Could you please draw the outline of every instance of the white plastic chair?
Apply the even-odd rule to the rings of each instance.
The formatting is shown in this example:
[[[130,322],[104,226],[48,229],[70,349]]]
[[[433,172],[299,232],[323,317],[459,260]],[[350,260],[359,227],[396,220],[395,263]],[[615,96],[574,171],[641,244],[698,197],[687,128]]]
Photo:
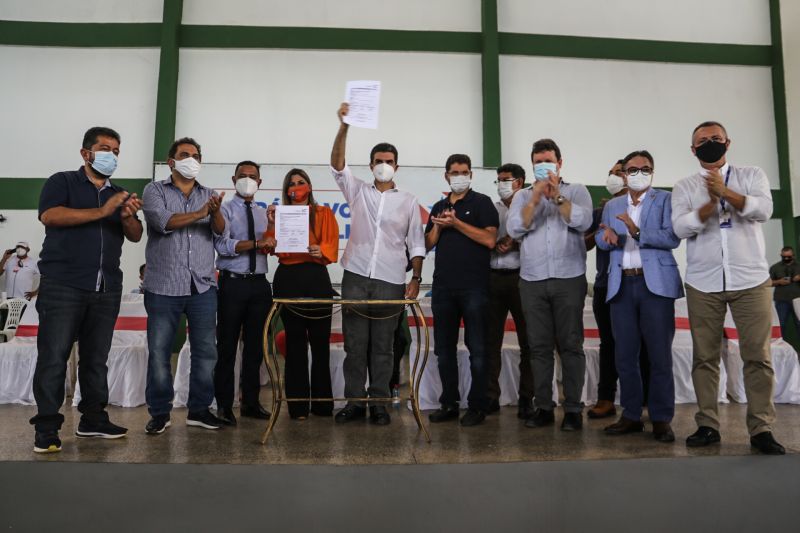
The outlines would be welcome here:
[[[7,316],[2,330],[0,330],[0,335],[4,338],[3,342],[7,342],[14,338],[19,323],[24,310],[28,303],[26,299],[10,299],[0,303],[0,310],[7,309]]]

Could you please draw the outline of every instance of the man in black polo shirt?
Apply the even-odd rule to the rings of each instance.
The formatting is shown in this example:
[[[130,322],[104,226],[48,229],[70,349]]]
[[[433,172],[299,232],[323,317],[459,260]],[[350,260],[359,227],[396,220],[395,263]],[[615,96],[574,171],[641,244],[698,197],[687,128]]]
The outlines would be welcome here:
[[[59,172],[49,178],[40,193],[39,218],[46,228],[39,264],[41,280],[37,305],[40,321],[37,339],[38,357],[33,382],[33,390],[39,413],[30,420],[36,429],[34,451],[38,453],[60,452],[61,444],[58,433],[65,417],[58,412],[63,402],[67,363],[74,340],[79,342],[79,378],[82,398],[78,408],[82,416],[76,432],[77,437],[121,438],[126,435],[127,429],[111,424],[105,409],[108,400],[107,359],[121,298],[122,272],[119,265],[124,237],[135,243],[141,239],[143,228],[136,215],[142,204],[136,196],[111,183],[110,177],[116,168],[120,142],[120,135],[110,128],[92,127],[85,133],[80,153],[85,164],[76,171]]]
[[[440,399],[441,408],[430,415],[431,423],[457,419],[459,415],[459,381],[457,351],[460,324],[463,317],[465,332],[465,343],[470,353],[470,366],[472,382],[468,398],[468,411],[461,419],[461,426],[472,426],[482,423],[488,410],[486,354],[486,311],[488,303],[490,252],[495,246],[499,217],[491,199],[470,189],[472,175],[470,157],[462,154],[454,154],[447,158],[445,175],[452,192],[433,206],[426,230],[425,240],[427,251],[436,246],[435,267],[433,282],[432,310],[434,319],[434,351],[437,356],[439,372],[443,390]]]

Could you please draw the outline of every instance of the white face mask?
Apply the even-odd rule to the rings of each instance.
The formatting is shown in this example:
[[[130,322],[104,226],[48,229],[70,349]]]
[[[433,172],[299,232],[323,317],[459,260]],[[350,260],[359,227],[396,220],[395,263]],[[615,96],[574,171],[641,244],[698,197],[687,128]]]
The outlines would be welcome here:
[[[374,176],[376,180],[382,183],[388,182],[392,180],[395,173],[395,169],[390,165],[386,163],[379,163],[373,167],[372,171]]]
[[[26,256],[27,255],[27,251],[26,249],[21,247],[17,247],[16,250],[16,255],[20,258],[22,258]]]
[[[497,185],[498,194],[502,200],[506,200],[513,196],[514,192],[513,187],[513,181],[499,181]]]
[[[258,182],[252,178],[246,177],[238,179],[235,183],[235,188],[238,194],[243,197],[251,197],[255,194],[258,189]]]
[[[175,160],[174,169],[186,179],[195,179],[199,175],[201,168],[201,163],[192,157],[188,157],[181,160]]]
[[[450,176],[450,187],[452,192],[459,194],[469,189],[471,181],[471,177],[469,176],[455,175],[457,176]]]
[[[652,178],[652,173],[650,176],[646,176],[640,172],[637,172],[633,174],[629,174],[627,178],[628,188],[633,191],[639,192],[647,189],[650,185]]]
[[[606,188],[610,194],[615,195],[625,188],[625,183],[623,179],[615,174],[612,174],[607,177]]]

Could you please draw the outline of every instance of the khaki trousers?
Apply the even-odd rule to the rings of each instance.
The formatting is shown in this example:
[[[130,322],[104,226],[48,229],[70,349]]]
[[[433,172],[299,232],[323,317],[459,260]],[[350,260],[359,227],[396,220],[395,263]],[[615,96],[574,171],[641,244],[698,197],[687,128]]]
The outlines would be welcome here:
[[[719,430],[718,399],[720,354],[725,314],[729,305],[739,336],[740,354],[743,360],[744,385],[747,398],[747,425],[750,436],[767,431],[771,431],[775,418],[773,395],[775,381],[770,352],[770,338],[772,313],[769,280],[763,284],[746,290],[705,293],[686,284],[686,293],[690,326],[693,342],[693,359],[692,378],[699,410],[695,416],[697,426],[706,426]]]

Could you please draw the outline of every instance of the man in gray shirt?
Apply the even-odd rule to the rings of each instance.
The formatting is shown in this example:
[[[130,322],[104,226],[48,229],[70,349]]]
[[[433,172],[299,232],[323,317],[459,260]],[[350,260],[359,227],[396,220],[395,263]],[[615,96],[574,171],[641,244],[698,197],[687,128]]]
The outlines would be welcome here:
[[[532,153],[535,181],[533,187],[516,193],[509,210],[506,228],[512,239],[521,240],[520,292],[533,362],[535,414],[526,421],[526,427],[539,427],[554,424],[554,408],[552,384],[554,372],[554,351],[557,344],[561,359],[565,400],[562,430],[574,431],[582,428],[582,392],[585,376],[585,355],[583,349],[583,313],[587,284],[585,277],[586,252],[583,234],[592,224],[592,201],[585,185],[565,183],[560,176],[562,162],[560,149],[552,139],[541,139],[533,144]]]
[[[170,361],[173,342],[181,314],[186,314],[191,350],[191,362],[187,425],[218,430],[222,423],[208,409],[214,398],[213,373],[217,358],[215,335],[217,304],[217,286],[214,265],[214,237],[223,234],[226,225],[219,206],[225,193],[217,196],[213,190],[195,182],[200,170],[201,153],[199,144],[192,138],[182,138],[175,141],[170,148],[167,162],[172,171],[170,178],[148,184],[143,193],[144,213],[147,224],[146,271],[143,285],[145,307],[148,314],[147,337],[149,354],[146,393],[146,399],[151,418],[146,427],[147,434],[161,434],[169,425],[174,393]]]

